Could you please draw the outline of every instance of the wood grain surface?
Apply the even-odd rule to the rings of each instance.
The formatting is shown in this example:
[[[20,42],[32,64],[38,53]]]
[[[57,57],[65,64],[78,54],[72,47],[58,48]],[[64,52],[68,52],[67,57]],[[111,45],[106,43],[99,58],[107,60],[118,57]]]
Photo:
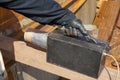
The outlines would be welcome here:
[[[96,18],[94,22],[94,24],[98,26],[99,30],[99,33],[98,37],[99,39],[109,41],[111,37],[111,35],[117,21],[117,19],[119,12],[120,7],[119,9],[119,7],[120,3],[119,5],[118,1],[108,1],[104,2],[101,8],[99,13]]]

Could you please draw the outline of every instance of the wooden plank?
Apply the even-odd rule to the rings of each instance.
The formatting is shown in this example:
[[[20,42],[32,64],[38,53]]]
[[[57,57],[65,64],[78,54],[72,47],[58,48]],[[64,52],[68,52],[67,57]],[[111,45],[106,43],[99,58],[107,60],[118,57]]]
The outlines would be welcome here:
[[[17,31],[19,28],[20,30],[20,24],[19,26],[18,20],[14,15],[14,14],[7,9],[3,8],[0,8],[0,29],[2,34],[2,31],[4,35],[10,35]]]
[[[119,27],[120,29],[120,14],[117,22],[117,27]]]
[[[119,28],[120,24],[119,25],[120,21],[120,12],[117,14],[119,14],[117,22],[117,25],[115,22],[115,27],[112,35],[111,38],[110,42],[111,50],[109,51],[111,55],[112,54],[119,62],[120,60],[120,26]],[[113,60],[111,58],[107,57],[106,62],[106,66],[111,68],[118,69],[116,67],[111,64],[111,63]],[[116,1],[119,1],[120,2],[119,0]],[[120,6],[120,3],[119,4]],[[103,34],[103,36],[104,36],[104,35]]]
[[[82,7],[83,3],[85,3],[86,0],[77,0],[72,4],[73,5],[69,7],[69,11],[70,9],[74,14],[80,7],[81,5]]]
[[[120,9],[119,7],[120,3],[119,5],[118,1],[106,1],[108,2],[104,2],[101,8],[99,13],[96,18],[94,22],[94,24],[98,26],[99,30],[99,34],[98,37],[99,39],[109,41],[111,37],[112,32],[116,23],[117,18],[119,13],[119,9]]]
[[[110,53],[111,54],[119,61],[120,61],[120,28],[117,27],[119,26],[116,26],[113,32],[113,33],[110,43],[111,48]],[[112,63],[110,62],[114,61],[110,58],[108,58],[106,62],[106,64],[108,67],[116,69],[116,67],[110,64]],[[120,62],[119,63],[120,65]]]
[[[13,77],[15,78],[10,80],[59,80],[59,76],[54,75],[46,72],[32,67],[28,65],[17,62],[17,63],[13,65],[10,69],[10,70],[14,76]]]
[[[87,76],[71,70],[58,66],[51,64],[47,62],[46,61],[46,52],[40,51],[42,50],[35,49],[29,46],[27,46],[25,42],[21,41],[16,41],[10,38],[6,37],[1,37],[0,39],[1,43],[0,44],[0,48],[5,49],[3,50],[8,50],[10,52],[14,50],[14,53],[16,61],[26,65],[30,67],[39,70],[37,71],[41,70],[46,71],[50,73],[58,75],[72,80],[97,80],[93,78]],[[108,76],[106,70],[104,69],[100,76],[98,80],[109,80],[110,78],[110,76]],[[108,68],[110,72],[112,79],[114,79],[114,77],[116,74],[116,70],[110,69]],[[11,43],[14,48],[8,47],[11,45]],[[8,45],[3,45],[6,44]],[[119,77],[120,79],[120,76]]]
[[[97,1],[97,8],[99,8],[103,5],[104,1],[109,1],[107,0],[101,0]]]
[[[73,0],[66,0],[66,1],[61,3],[61,6],[64,7],[65,7],[70,4]]]
[[[94,20],[96,13],[96,0],[87,0],[81,8],[76,12],[76,16],[80,19],[81,19],[81,21],[85,24],[92,24]]]
[[[12,10],[10,11],[16,16],[19,21],[19,22],[25,18],[25,16],[23,16],[23,15],[16,12]]]
[[[51,32],[55,30],[55,29],[59,27],[57,26],[53,26],[47,25],[43,27],[39,30],[42,31],[47,32]]]
[[[120,14],[118,18],[118,19],[115,30],[114,30],[112,38],[110,42],[111,47],[112,49],[118,47],[120,44],[120,39],[119,41],[120,35]],[[120,13],[120,12],[119,11],[119,13]]]
[[[113,49],[120,45],[120,29],[116,27],[113,33],[110,43],[111,49]]]
[[[70,4],[73,0],[54,0],[57,2],[63,7],[65,7]]]
[[[118,61],[120,61],[120,29],[116,27],[114,31],[110,42],[111,50],[109,51],[111,55],[112,54],[117,60]],[[113,61],[111,58],[107,58],[106,65],[107,66],[111,68],[112,68],[116,69],[117,68],[110,63]],[[120,62],[119,63],[120,65]]]

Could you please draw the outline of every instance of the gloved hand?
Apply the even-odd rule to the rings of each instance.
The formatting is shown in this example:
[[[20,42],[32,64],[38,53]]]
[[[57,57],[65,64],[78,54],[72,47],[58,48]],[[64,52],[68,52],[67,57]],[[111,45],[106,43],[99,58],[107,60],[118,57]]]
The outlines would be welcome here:
[[[69,36],[79,38],[89,42],[97,43],[96,39],[92,37],[84,27],[82,23],[79,19],[75,19],[75,20],[70,21],[66,23],[63,23],[65,27],[65,32],[67,36]]]

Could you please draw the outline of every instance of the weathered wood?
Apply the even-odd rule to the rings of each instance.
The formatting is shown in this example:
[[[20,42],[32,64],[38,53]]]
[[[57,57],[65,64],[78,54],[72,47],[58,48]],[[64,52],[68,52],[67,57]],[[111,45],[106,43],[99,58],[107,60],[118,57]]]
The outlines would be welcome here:
[[[81,7],[86,0],[77,0],[69,7],[69,11],[70,9],[74,14],[80,7],[80,5]]]
[[[120,44],[120,39],[119,41],[120,35],[120,12],[119,10],[119,15],[117,21],[117,23],[115,25],[115,29],[114,29],[112,37],[110,41],[110,45],[112,49],[111,51],[115,48],[117,48]],[[119,2],[119,4],[120,4],[120,3]],[[116,50],[115,51],[116,53]]]
[[[23,20],[25,17],[24,15],[23,17],[23,15],[16,12],[12,10],[10,11],[16,16],[20,23],[22,19]]]
[[[117,27],[119,27],[120,29],[120,14],[117,22]]]
[[[71,0],[56,0],[57,3],[58,1],[59,5],[60,3],[62,7],[66,7],[68,5],[73,1]]]
[[[10,79],[13,80],[59,80],[59,76],[54,75],[44,71],[37,69],[25,64],[17,62],[17,63],[13,65],[15,66],[12,66],[10,70],[14,76],[14,79]]]
[[[104,2],[101,8],[99,13],[96,18],[94,22],[94,24],[98,26],[99,30],[99,33],[98,37],[99,39],[109,41],[111,37],[112,32],[115,26],[117,18],[119,13],[119,9],[120,9],[119,7],[120,3],[119,5],[118,1],[108,1]]]
[[[97,8],[101,8],[102,4],[103,6],[104,1],[109,1],[107,0],[97,0],[98,4],[97,2]]]
[[[47,32],[51,32],[55,30],[55,29],[59,27],[57,26],[53,26],[47,25],[43,27],[39,30],[42,31]]]
[[[95,79],[94,79],[85,75],[78,73],[74,71],[72,71],[68,69],[54,65],[47,62],[46,61],[46,53],[42,51],[38,50],[26,45],[26,43],[21,41],[14,41],[13,39],[5,37],[1,37],[0,41],[1,41],[0,45],[0,49],[1,48],[5,50],[8,50],[10,52],[14,49],[14,52],[16,61],[26,65],[32,68],[37,69],[37,71],[42,70],[58,75],[72,80],[97,80]],[[104,71],[103,69],[103,73],[102,71],[101,75],[98,80],[106,80],[110,79],[110,75],[109,77],[108,74],[105,69]],[[108,68],[110,72],[112,79],[114,79],[114,77],[116,74],[116,70],[110,69]],[[14,48],[8,47],[11,45],[15,47]],[[3,45],[4,44],[6,43],[8,45]],[[3,46],[2,48],[1,46],[2,44]]]
[[[19,24],[17,19],[14,15],[13,13],[8,10],[4,8],[1,8],[0,6],[0,31],[3,32],[4,35],[10,35],[14,33],[19,29],[20,29],[20,24]],[[10,25],[11,25],[11,26],[10,27]]]
[[[99,39],[106,40],[104,41],[109,41],[110,43],[111,48],[110,52],[115,58],[119,60],[118,58],[120,57],[119,55],[120,55],[119,51],[120,45],[119,47],[120,42],[119,38],[120,38],[119,34],[120,35],[119,31],[120,31],[116,26],[117,23],[118,25],[118,15],[120,14],[119,12],[120,6],[119,8],[120,4],[118,0],[114,1],[108,0],[109,1],[99,0],[102,2],[102,6],[100,6],[100,10],[94,22],[94,24],[96,24],[98,26],[99,30]],[[111,65],[112,60],[111,58],[107,58],[106,61],[106,66],[112,68],[116,69],[117,68]],[[115,7],[112,7],[113,6]]]
[[[83,4],[85,5],[81,6],[81,8],[76,12],[76,16],[81,19],[84,24],[92,24],[96,14],[96,0],[88,0]]]
[[[116,48],[120,45],[120,38],[119,40],[120,36],[120,15],[119,15],[118,19],[115,30],[114,29],[113,35],[111,39],[110,43],[112,50],[111,50],[113,53],[113,50],[115,51],[114,52],[114,54],[118,54],[118,50],[115,50],[113,49],[115,49]],[[118,13],[120,14],[120,12]],[[116,51],[117,51],[117,52],[116,53]]]

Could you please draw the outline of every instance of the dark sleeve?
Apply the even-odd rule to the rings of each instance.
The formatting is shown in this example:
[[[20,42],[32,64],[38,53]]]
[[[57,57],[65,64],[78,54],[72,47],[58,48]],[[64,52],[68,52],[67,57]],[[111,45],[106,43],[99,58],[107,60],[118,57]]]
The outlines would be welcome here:
[[[58,3],[53,0],[0,0],[0,6],[10,9],[14,10],[24,15],[25,16],[30,18],[38,22],[45,24],[55,24],[59,23],[58,24],[65,20],[67,20],[70,18],[65,18],[62,20],[59,19],[63,18],[66,14],[70,14],[68,13],[73,14],[67,9],[61,8],[61,7]],[[74,15],[73,16],[74,18]]]

